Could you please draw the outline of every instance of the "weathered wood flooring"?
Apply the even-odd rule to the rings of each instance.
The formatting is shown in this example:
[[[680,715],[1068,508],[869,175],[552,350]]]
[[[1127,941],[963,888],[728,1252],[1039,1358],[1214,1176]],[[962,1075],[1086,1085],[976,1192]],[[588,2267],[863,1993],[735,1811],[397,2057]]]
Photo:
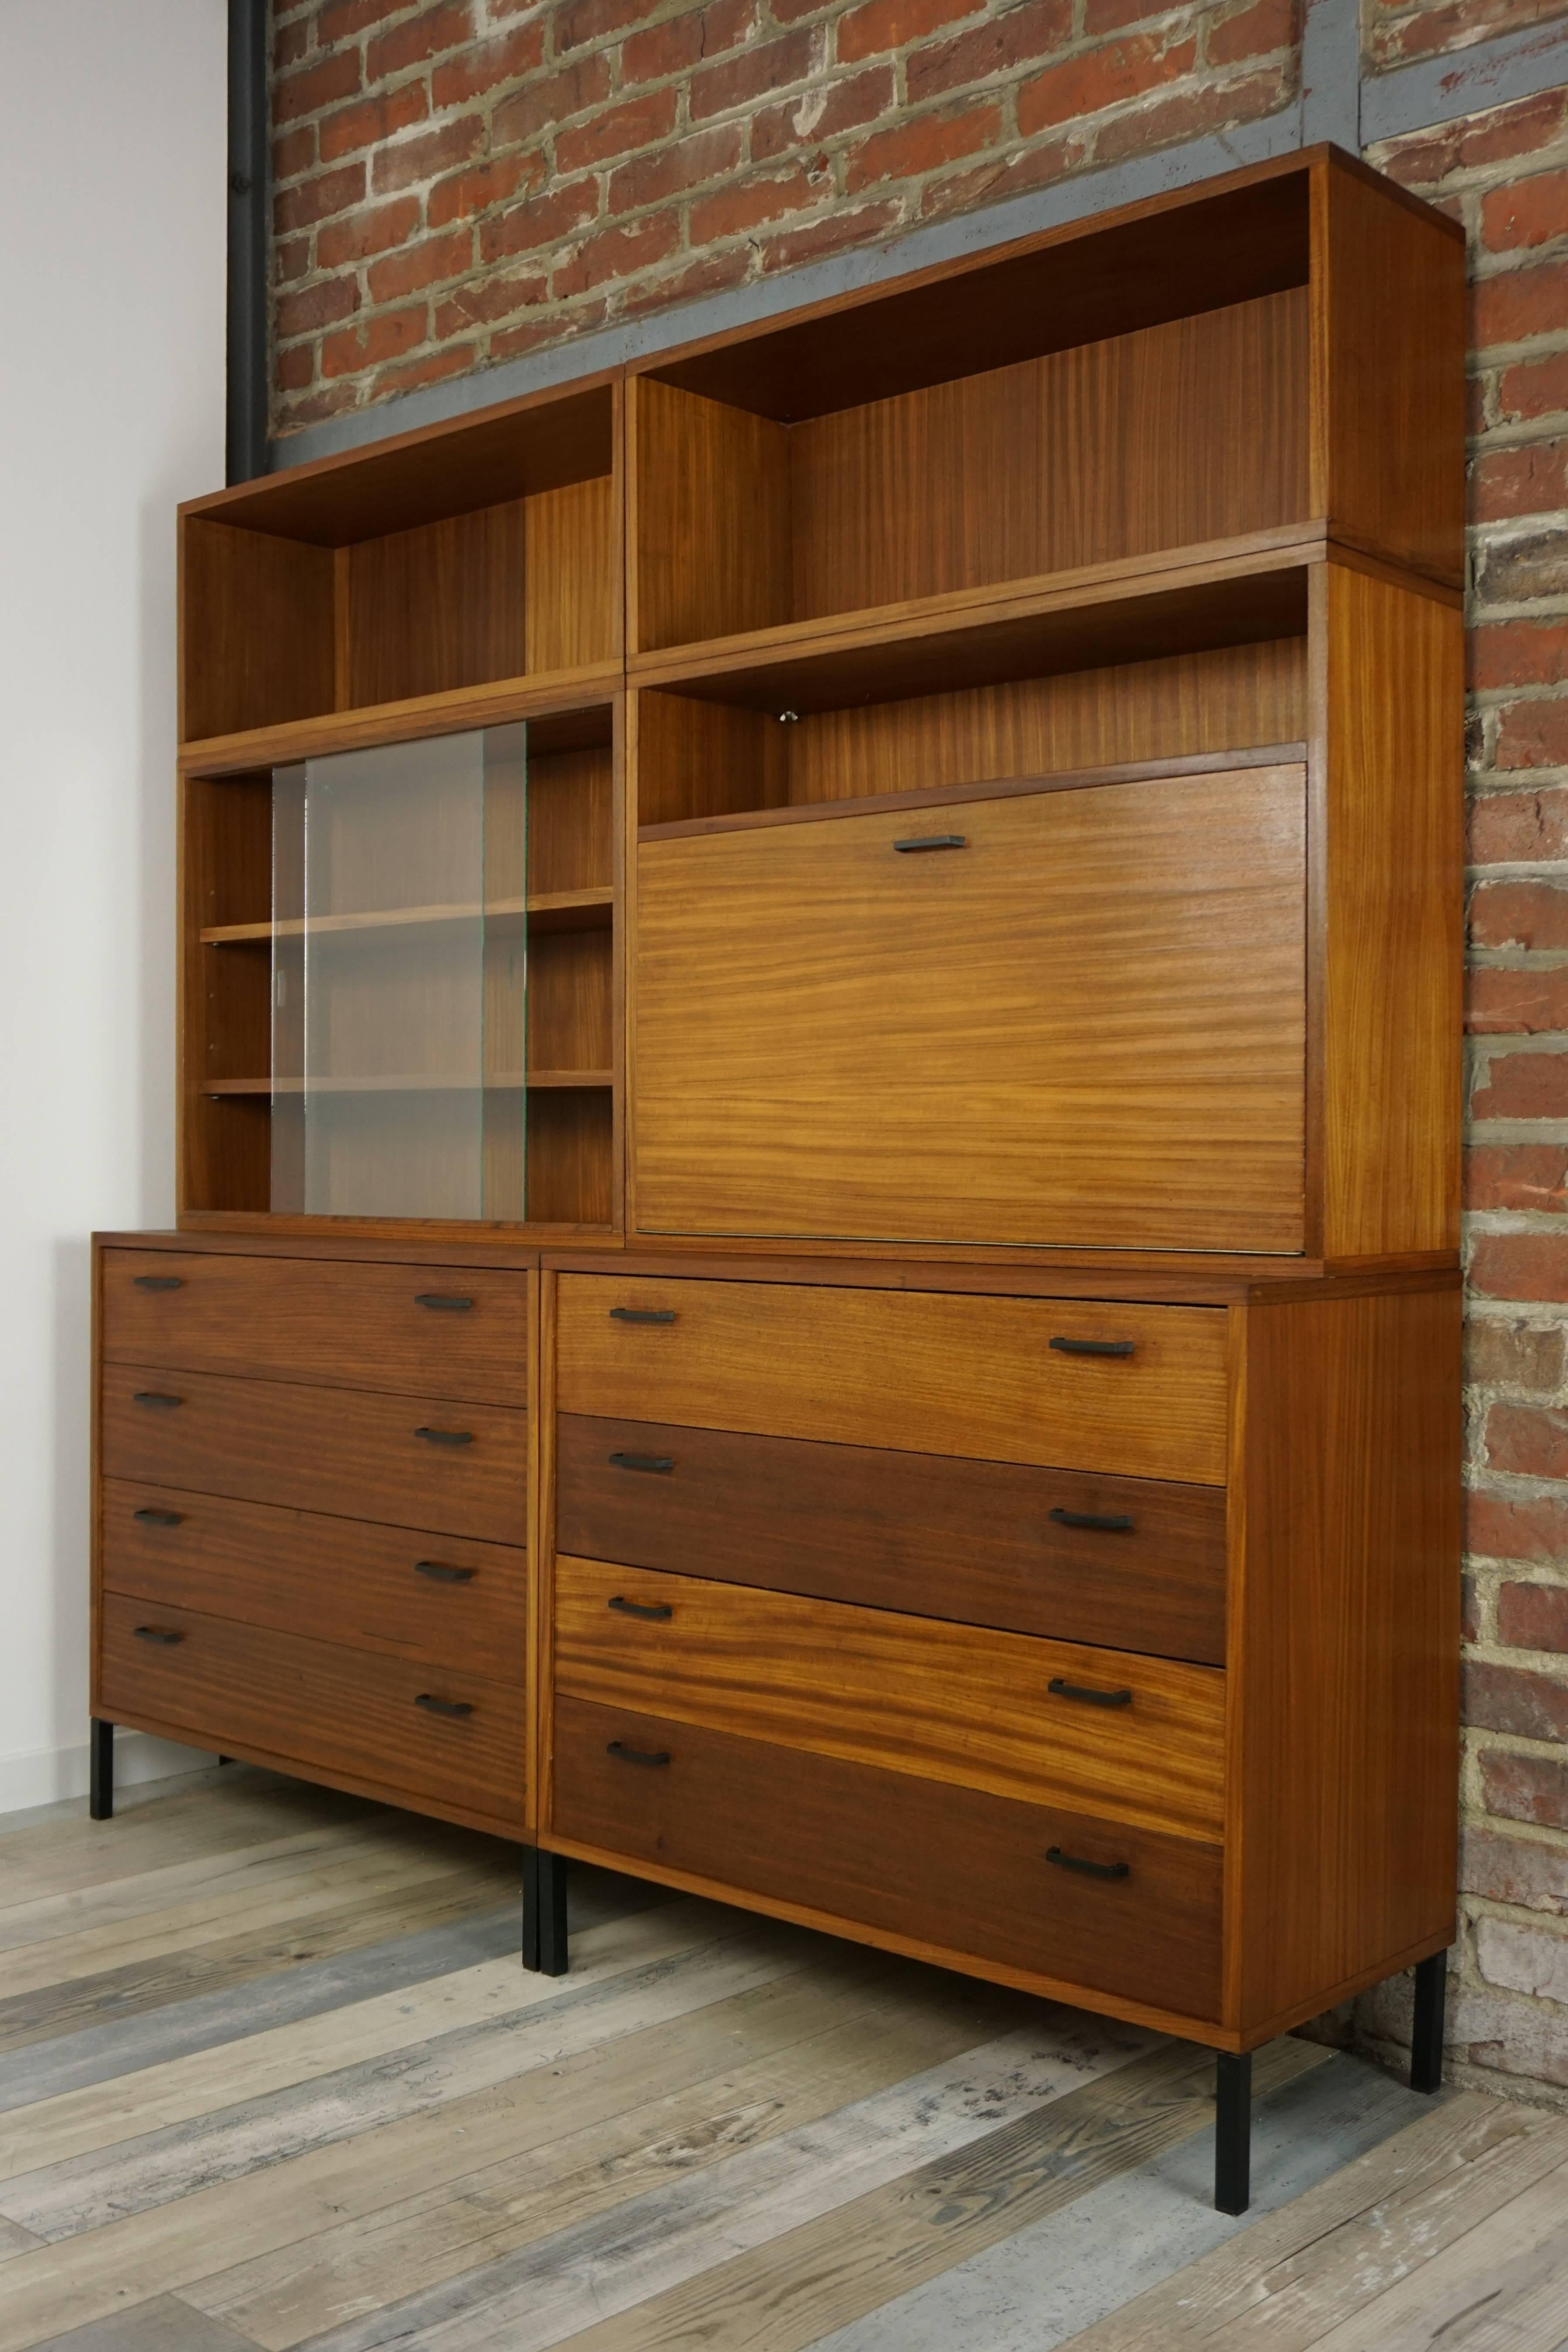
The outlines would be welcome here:
[[[1254,2217],[1229,2222],[1211,2210],[1212,2061],[1184,2046],[798,1930],[584,1871],[573,1874],[572,1974],[555,1982],[520,1969],[516,1851],[489,1840],[245,1769],[127,1795],[112,1824],[69,1816],[0,1831],[0,2352],[1144,2352],[1184,2344],[1543,2352],[1568,2340],[1568,2121],[1464,2096],[1432,2105],[1352,2060],[1289,2039],[1258,2054]]]

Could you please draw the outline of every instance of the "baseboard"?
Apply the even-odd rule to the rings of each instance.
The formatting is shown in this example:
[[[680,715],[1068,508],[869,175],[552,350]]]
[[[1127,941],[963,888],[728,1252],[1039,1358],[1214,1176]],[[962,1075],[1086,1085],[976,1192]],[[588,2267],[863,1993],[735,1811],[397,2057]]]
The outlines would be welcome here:
[[[0,1759],[0,1816],[87,1795],[89,1785],[89,1748],[85,1742],[79,1747],[30,1752]],[[216,1762],[216,1755],[135,1730],[117,1729],[115,1738],[115,1775],[118,1784],[135,1784],[206,1769]]]

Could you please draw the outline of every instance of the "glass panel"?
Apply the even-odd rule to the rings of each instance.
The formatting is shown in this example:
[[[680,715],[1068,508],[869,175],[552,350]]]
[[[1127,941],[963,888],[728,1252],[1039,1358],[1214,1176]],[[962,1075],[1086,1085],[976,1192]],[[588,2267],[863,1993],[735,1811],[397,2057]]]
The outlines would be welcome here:
[[[483,740],[485,778],[484,1111],[482,1213],[487,1218],[522,1221],[527,1217],[527,896],[529,881],[527,729],[520,723],[486,730]]]

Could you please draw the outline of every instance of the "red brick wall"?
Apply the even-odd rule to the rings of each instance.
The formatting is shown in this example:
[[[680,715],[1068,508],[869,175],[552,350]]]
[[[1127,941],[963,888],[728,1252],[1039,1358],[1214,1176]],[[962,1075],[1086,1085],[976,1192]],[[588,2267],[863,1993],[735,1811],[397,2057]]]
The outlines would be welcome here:
[[[275,431],[283,432],[450,375],[474,371],[613,320],[752,280],[1110,161],[1273,111],[1294,93],[1294,0],[1226,0],[1154,12],[1134,0],[562,0],[544,5],[501,0],[279,0],[275,9]]]

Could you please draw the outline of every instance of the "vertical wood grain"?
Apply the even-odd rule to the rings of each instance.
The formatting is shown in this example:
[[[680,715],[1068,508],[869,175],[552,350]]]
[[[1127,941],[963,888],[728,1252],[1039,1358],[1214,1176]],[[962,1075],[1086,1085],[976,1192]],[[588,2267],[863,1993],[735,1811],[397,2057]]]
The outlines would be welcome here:
[[[801,730],[785,728],[765,713],[662,692],[643,692],[638,698],[638,749],[636,771],[635,822],[644,825],[784,804],[789,797],[789,736]]]
[[[355,708],[521,676],[526,666],[527,508],[530,502],[520,499],[361,542],[349,551],[349,705]]]
[[[553,1485],[553,1278],[535,1267],[526,1276],[528,1305],[527,1357],[528,1434],[527,1607],[524,1685],[526,1711],[518,1730],[524,1759],[524,1826],[530,1834],[536,1834],[541,1822],[540,1769],[543,1751],[539,1737],[543,1685],[539,1632],[540,1597],[547,1556],[545,1503],[542,1489],[547,1475]],[[542,1340],[545,1286],[551,1289],[550,1370],[547,1376]]]
[[[182,741],[329,712],[335,707],[333,562],[331,550],[186,515],[182,526],[184,619]]]
[[[525,608],[525,668],[529,674],[609,660],[619,651],[616,621],[620,585],[616,565],[615,482],[608,474],[532,496],[524,500],[527,576]]]
[[[543,1269],[531,1279],[537,1284],[537,1325],[532,1343],[537,1352],[529,1386],[537,1470],[531,1487],[532,1501],[529,1683],[530,1719],[533,1727],[533,1746],[530,1759],[531,1826],[537,1832],[548,1832],[553,1821],[553,1619],[556,1461],[556,1312],[558,1276]]]
[[[630,650],[642,651],[779,624],[791,618],[788,435],[783,425],[644,377],[628,383],[637,447],[636,545],[637,637]]]

